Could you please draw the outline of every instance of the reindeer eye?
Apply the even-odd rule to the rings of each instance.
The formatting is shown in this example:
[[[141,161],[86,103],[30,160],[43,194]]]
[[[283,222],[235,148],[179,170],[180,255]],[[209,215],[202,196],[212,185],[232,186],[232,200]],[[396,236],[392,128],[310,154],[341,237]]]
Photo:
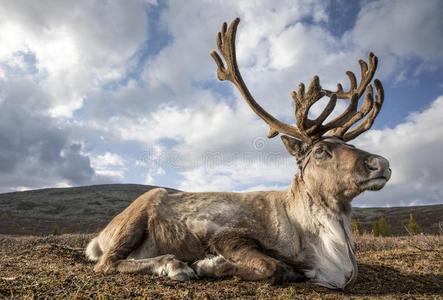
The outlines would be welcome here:
[[[324,153],[325,152],[323,148],[318,148],[313,152],[317,155],[320,155]]]
[[[329,158],[330,156],[327,150],[323,147],[319,147],[314,150],[314,155],[316,159],[323,160]]]

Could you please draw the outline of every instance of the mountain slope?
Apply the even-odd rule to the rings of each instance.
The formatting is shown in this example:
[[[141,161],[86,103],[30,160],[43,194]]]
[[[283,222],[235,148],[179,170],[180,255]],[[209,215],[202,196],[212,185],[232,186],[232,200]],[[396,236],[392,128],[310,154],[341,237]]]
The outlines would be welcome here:
[[[124,209],[132,201],[140,195],[157,186],[129,184],[109,184],[68,188],[53,188],[0,194],[0,234],[19,234],[42,235],[54,233],[88,233],[97,231],[108,223],[110,219]],[[170,192],[177,191],[172,189],[166,189]]]

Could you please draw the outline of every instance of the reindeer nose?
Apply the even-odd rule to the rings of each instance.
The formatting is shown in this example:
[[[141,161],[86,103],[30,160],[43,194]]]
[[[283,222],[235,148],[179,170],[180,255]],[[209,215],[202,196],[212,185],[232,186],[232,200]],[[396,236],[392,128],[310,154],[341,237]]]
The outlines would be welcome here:
[[[391,170],[389,167],[389,161],[381,156],[377,156],[373,155],[374,156],[370,156],[365,160],[365,164],[368,170],[372,173],[379,174],[379,176],[382,176],[387,178],[385,179],[389,179],[391,174]]]

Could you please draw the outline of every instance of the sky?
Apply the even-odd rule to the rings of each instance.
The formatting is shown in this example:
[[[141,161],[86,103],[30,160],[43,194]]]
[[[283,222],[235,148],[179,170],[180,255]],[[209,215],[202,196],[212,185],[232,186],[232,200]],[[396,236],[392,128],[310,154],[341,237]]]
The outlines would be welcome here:
[[[137,183],[171,187],[189,191],[237,191],[286,189],[297,170],[295,160],[287,154],[279,138],[266,139],[267,127],[247,106],[230,83],[217,81],[215,73],[216,67],[208,53],[215,47],[215,35],[223,22],[241,17],[237,38],[238,62],[245,81],[259,103],[276,117],[287,122],[294,122],[290,95],[300,82],[307,82],[315,75],[319,75],[323,88],[334,88],[337,82],[347,85],[346,71],[350,69],[359,74],[358,59],[365,58],[371,50],[380,58],[376,75],[385,87],[385,103],[372,129],[351,142],[356,146],[390,159],[393,175],[385,188],[378,192],[367,192],[353,201],[354,206],[401,206],[443,203],[443,0],[340,1],[294,0],[232,1],[164,1],[146,0],[70,1],[66,0],[48,1],[0,0],[0,193],[50,187],[63,187],[110,183]],[[318,114],[322,108],[321,104],[312,108],[312,115]]]

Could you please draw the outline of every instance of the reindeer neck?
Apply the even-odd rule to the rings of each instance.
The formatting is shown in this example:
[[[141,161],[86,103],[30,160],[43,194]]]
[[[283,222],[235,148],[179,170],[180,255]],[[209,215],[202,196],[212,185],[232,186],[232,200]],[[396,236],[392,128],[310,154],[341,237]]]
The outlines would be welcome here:
[[[350,202],[337,199],[332,196],[323,194],[322,191],[313,192],[308,189],[303,181],[297,173],[294,179],[288,190],[288,197],[289,202],[298,206],[303,206],[305,213],[316,213],[320,211],[332,219],[339,219],[343,217],[350,217],[351,211],[351,207]]]
[[[320,237],[326,235],[332,237],[331,240],[343,246],[347,249],[349,246],[349,251],[352,252],[353,238],[351,228],[351,206],[349,202],[344,205],[338,205],[340,202],[333,199],[328,199],[320,194],[313,194],[307,190],[302,180],[297,175],[288,190],[286,205],[286,212],[294,226],[303,228],[305,232],[309,232],[308,236],[315,236]]]
[[[351,225],[351,207],[350,203],[342,204],[339,200],[326,197],[320,193],[314,194],[307,189],[303,181],[296,175],[292,183],[287,192],[287,196],[285,205],[287,213],[292,223],[303,228],[307,231],[315,235],[319,233],[319,230],[333,231],[337,233],[337,229],[343,233],[337,235],[345,242],[345,240],[352,242]]]

